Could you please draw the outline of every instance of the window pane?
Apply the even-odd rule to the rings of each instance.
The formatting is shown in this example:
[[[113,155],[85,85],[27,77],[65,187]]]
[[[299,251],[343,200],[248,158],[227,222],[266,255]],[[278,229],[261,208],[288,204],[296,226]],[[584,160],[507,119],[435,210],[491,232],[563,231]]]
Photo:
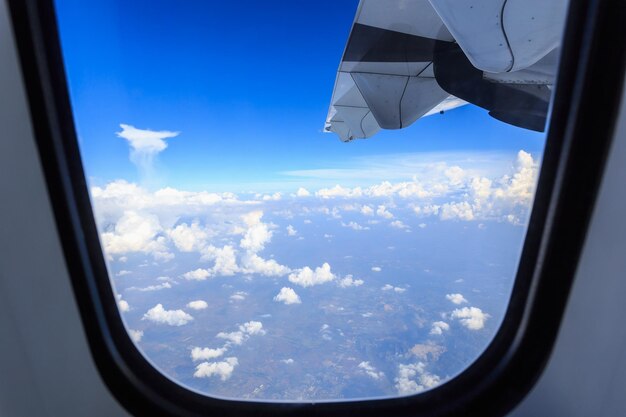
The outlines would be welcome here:
[[[402,396],[428,390],[460,374],[484,351],[500,326],[512,288],[526,231],[544,146],[548,107],[554,83],[566,2],[486,2],[373,0],[294,2],[55,1],[78,138],[104,254],[126,327],[142,353],[163,373],[186,387],[213,396],[262,400],[326,400]]]

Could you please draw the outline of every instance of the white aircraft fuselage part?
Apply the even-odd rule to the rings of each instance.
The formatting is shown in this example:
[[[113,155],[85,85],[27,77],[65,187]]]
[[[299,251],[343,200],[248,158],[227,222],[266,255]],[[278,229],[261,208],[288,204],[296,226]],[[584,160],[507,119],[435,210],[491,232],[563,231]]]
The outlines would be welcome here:
[[[337,133],[342,141],[371,137],[381,129],[403,129],[423,117],[470,103],[484,108],[495,118],[520,127],[540,131],[545,128],[545,118],[557,68],[559,40],[563,29],[566,0],[557,0],[545,3],[537,0],[485,0],[477,3],[467,0],[361,0],[355,18],[338,71],[324,131]]]
[[[567,0],[445,0],[430,0],[430,3],[474,67],[485,72],[499,73],[523,70],[534,64],[557,47],[561,37],[567,5]]]

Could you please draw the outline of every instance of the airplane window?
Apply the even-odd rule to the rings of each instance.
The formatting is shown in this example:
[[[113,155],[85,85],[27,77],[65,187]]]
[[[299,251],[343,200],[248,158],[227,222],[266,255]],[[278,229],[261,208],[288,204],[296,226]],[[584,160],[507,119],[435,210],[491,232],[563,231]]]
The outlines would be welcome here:
[[[525,238],[545,142],[567,2],[514,1],[386,0],[291,2],[55,1],[76,130],[101,243],[119,309],[129,335],[147,360],[169,378],[194,391],[215,397],[254,400],[315,401],[405,396],[433,389],[463,372],[490,344],[505,316]]]

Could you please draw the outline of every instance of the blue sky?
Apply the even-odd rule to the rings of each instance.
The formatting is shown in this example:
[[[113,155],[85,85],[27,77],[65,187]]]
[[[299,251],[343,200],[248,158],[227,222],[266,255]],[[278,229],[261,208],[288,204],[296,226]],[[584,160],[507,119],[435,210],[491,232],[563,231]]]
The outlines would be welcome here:
[[[191,2],[182,7],[176,1],[127,2],[58,0],[57,9],[74,113],[86,170],[94,184],[102,184],[117,178],[138,181],[136,167],[129,161],[127,143],[115,135],[121,122],[143,129],[179,131],[180,135],[168,141],[169,146],[155,161],[158,176],[149,186],[170,186],[195,190],[206,189],[222,191],[294,191],[298,184],[326,186],[337,179],[308,177],[304,179],[284,173],[305,170],[353,168],[367,172],[375,161],[389,161],[389,167],[396,165],[394,158],[413,154],[441,152],[437,160],[446,159],[448,154],[461,152],[505,154],[509,160],[520,148],[537,155],[542,151],[544,135],[515,128],[493,120],[482,110],[470,106],[420,120],[409,128],[399,131],[384,131],[370,139],[343,144],[332,134],[322,133],[336,72],[357,6],[358,1],[274,2],[253,3],[225,2]]]

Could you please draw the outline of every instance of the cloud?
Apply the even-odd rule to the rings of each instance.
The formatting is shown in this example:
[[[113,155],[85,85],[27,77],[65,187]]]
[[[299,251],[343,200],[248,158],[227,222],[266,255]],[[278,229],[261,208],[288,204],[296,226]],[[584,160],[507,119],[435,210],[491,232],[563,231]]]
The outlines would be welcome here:
[[[369,230],[369,227],[365,226],[363,226],[353,221],[348,222],[350,223],[341,223],[342,227],[353,228],[351,229],[359,231],[364,230]]]
[[[239,292],[236,292],[229,297],[231,301],[243,301],[246,297],[248,295],[247,293],[242,291],[237,291]]]
[[[459,220],[463,221],[484,220],[494,220],[505,221],[515,224],[521,224],[527,217],[533,198],[539,169],[539,165],[528,152],[520,150],[517,155],[512,174],[506,174],[498,178],[490,178],[482,176],[470,175],[464,171],[450,169],[446,171],[448,179],[447,187],[448,187],[447,196],[456,200],[414,208],[416,215],[438,215],[441,220]],[[462,196],[459,200],[455,195]]]
[[[283,287],[277,295],[273,299],[277,302],[282,302],[287,305],[294,304],[301,304],[301,299],[293,289],[288,287]]]
[[[266,276],[284,276],[290,272],[289,268],[280,264],[276,261],[272,259],[268,260],[264,259],[257,255],[252,253],[247,253],[242,260],[242,270],[246,273],[257,273]]]
[[[382,270],[382,268],[377,266],[375,266],[370,269],[374,272],[381,272]]]
[[[252,335],[263,335],[267,332],[263,328],[262,322],[257,321],[249,321],[239,326],[237,331],[226,333],[228,332],[221,332],[216,335],[216,337],[227,340],[230,343],[237,345],[241,345],[245,341]]]
[[[128,210],[140,212],[148,211],[154,214],[170,214],[175,219],[184,216],[191,216],[204,213],[206,208],[218,205],[237,206],[246,206],[260,204],[256,201],[240,201],[234,193],[211,193],[204,191],[196,192],[184,191],[168,187],[152,192],[136,184],[121,180],[116,180],[109,183],[104,187],[91,187],[90,191],[94,201],[94,206],[101,217],[116,217],[121,213]]]
[[[198,222],[195,222],[190,225],[183,223],[168,231],[168,235],[172,240],[178,250],[182,252],[187,252],[200,251],[204,249],[210,236],[208,230],[204,229],[199,226]]]
[[[390,226],[394,228],[401,229],[409,229],[409,226],[408,226],[401,221],[399,220],[395,220],[390,223]]]
[[[239,326],[239,330],[249,335],[263,335],[266,333],[261,322],[257,321],[249,321]]]
[[[237,357],[230,357],[220,362],[204,362],[198,365],[193,375],[197,378],[203,378],[215,376],[219,376],[222,381],[228,380],[231,376],[233,372],[235,367],[239,364]]]
[[[455,165],[449,168],[448,168],[444,171],[444,175],[448,178],[451,185],[457,185],[461,184],[463,180],[466,175],[466,172],[460,167]]]
[[[372,207],[367,205],[363,205],[360,210],[360,212],[364,215],[368,216],[372,216],[374,213],[374,211]]]
[[[121,312],[126,312],[130,310],[130,307],[127,301],[122,299],[122,296],[118,294],[117,297],[116,295],[118,307]]]
[[[263,211],[253,211],[241,217],[248,228],[240,242],[240,246],[255,253],[261,251],[266,243],[270,241],[273,233],[269,230],[268,225],[260,221],[263,215]]]
[[[194,300],[196,301],[192,301],[187,304],[187,307],[196,310],[200,310],[208,308],[208,304],[206,301],[200,300]]]
[[[331,268],[328,263],[324,263],[321,267],[318,267],[314,270],[308,267],[296,270],[288,276],[289,281],[295,284],[305,287],[322,284],[334,280],[336,276],[331,272]]]
[[[101,234],[102,244],[107,255],[122,254],[133,252],[140,252],[152,255],[155,259],[166,260],[173,258],[173,254],[169,253],[166,243],[166,237],[162,235],[162,229],[157,216],[150,214],[143,214],[133,211],[125,211],[112,230],[106,231]]]
[[[417,393],[436,386],[441,383],[440,377],[430,373],[425,370],[426,365],[422,362],[411,364],[400,364],[398,368],[398,376],[394,379],[396,388],[399,395],[409,395]]]
[[[471,330],[479,330],[483,328],[486,320],[491,316],[480,309],[476,307],[465,307],[461,309],[456,309],[452,312],[451,317],[459,320],[461,324]]]
[[[144,334],[144,332],[140,330],[138,330],[128,329],[128,332],[132,340],[136,343],[140,342]]]
[[[165,282],[162,284],[152,285],[145,287],[129,287],[128,290],[134,290],[144,292],[156,291],[164,289],[168,289],[172,288],[171,284],[169,282]]]
[[[142,320],[148,320],[160,324],[166,324],[172,326],[180,326],[184,325],[193,320],[192,316],[182,310],[165,310],[161,304],[157,304],[157,305],[149,310],[142,318]]]
[[[433,322],[430,333],[432,335],[439,335],[443,334],[444,331],[448,331],[449,330],[449,326],[446,322],[440,321],[435,321],[437,322]]]
[[[282,363],[289,364],[293,364],[294,362],[295,361],[291,358],[289,358],[281,360]]]
[[[205,260],[214,260],[214,265],[210,270],[210,276],[231,276],[240,271],[240,269],[237,265],[236,258],[236,251],[231,245],[226,245],[221,248],[212,246],[210,245],[204,249],[202,259]]]
[[[378,380],[385,377],[384,372],[380,372],[367,361],[364,361],[359,363],[358,368],[364,371],[367,375],[376,380]]]
[[[138,168],[142,176],[148,177],[152,175],[154,159],[158,154],[167,148],[167,144],[164,140],[178,136],[180,132],[166,131],[155,131],[144,129],[139,129],[127,124],[120,124],[122,131],[116,132],[116,135],[127,140],[131,150],[130,159]]]
[[[446,295],[446,299],[447,299],[453,303],[458,305],[463,303],[467,303],[468,302],[461,293],[455,293],[453,294],[448,294]]]
[[[198,268],[198,269],[187,272],[182,275],[183,278],[189,280],[203,281],[210,277],[211,275],[210,271],[206,269]]]
[[[280,201],[282,198],[282,194],[279,192],[278,192],[271,194],[267,194],[260,196],[260,199],[264,201]]]
[[[311,195],[311,193],[306,189],[302,187],[301,187],[297,190],[296,195],[298,197],[307,197]]]
[[[396,287],[393,286],[389,284],[387,284],[382,287],[381,286],[381,290],[386,291],[390,291],[392,290],[397,293],[402,293],[406,291],[406,288]]]
[[[119,277],[131,274],[133,272],[126,270],[120,270],[119,272],[115,274],[115,275]]]
[[[296,236],[298,233],[296,229],[291,225],[288,225],[286,229],[287,229],[288,236]]]
[[[468,202],[464,201],[463,202],[453,203],[446,203],[441,206],[440,211],[440,216],[441,220],[447,220],[456,219],[468,221],[475,219],[474,211],[473,207]]]
[[[394,215],[390,212],[387,209],[384,205],[379,205],[376,211],[376,213],[377,215],[386,219],[390,219],[394,217]]]
[[[194,362],[201,360],[208,360],[216,358],[222,356],[228,349],[223,347],[221,348],[212,349],[210,348],[206,348],[194,347],[191,351],[191,357]]]
[[[364,284],[364,281],[360,279],[354,279],[352,275],[347,275],[342,279],[338,283],[341,288],[345,288],[355,286],[360,286]]]
[[[318,197],[325,199],[333,198],[338,197],[351,198],[362,197],[362,191],[360,187],[357,187],[353,189],[343,187],[338,184],[331,188],[327,188],[318,190],[315,194]]]
[[[147,153],[159,153],[167,148],[167,144],[164,139],[172,138],[178,136],[180,132],[164,131],[157,131],[138,129],[133,126],[124,124],[120,124],[122,131],[116,133],[117,136],[125,139],[129,142],[129,145],[133,151]]]
[[[245,334],[240,331],[237,331],[233,332],[225,333],[227,332],[221,332],[216,335],[216,337],[227,340],[228,341],[236,345],[241,345],[246,338],[247,338]]]
[[[241,269],[237,266],[236,257],[236,252],[232,246],[226,245],[222,248],[220,248],[209,245],[202,252],[202,260],[214,260],[214,266],[207,269],[200,268],[187,272],[182,275],[183,278],[189,280],[203,281],[209,278],[217,276],[231,276],[240,271]]]

